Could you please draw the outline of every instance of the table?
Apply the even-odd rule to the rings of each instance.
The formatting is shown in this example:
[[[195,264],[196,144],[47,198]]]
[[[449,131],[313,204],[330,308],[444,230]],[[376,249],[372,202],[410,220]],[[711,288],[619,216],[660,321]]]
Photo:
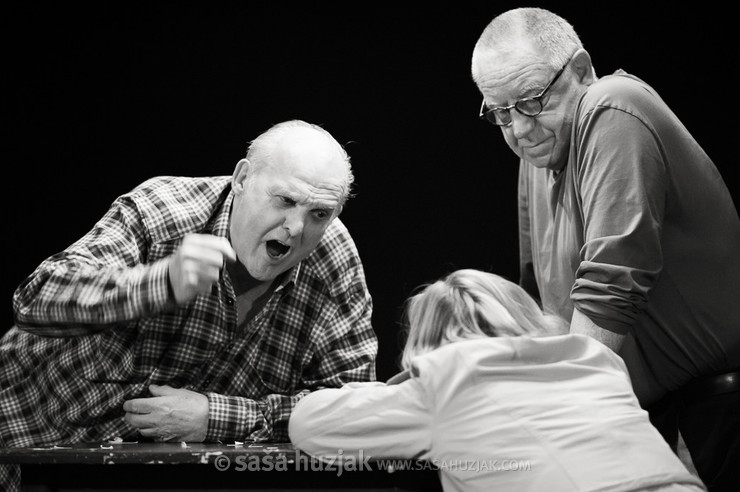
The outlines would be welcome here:
[[[108,441],[61,446],[0,449],[0,464],[21,464],[23,486],[30,490],[47,491],[61,490],[68,491],[94,490],[141,491],[166,489],[223,491],[234,490],[346,490],[441,491],[437,471],[425,462],[413,460],[383,460],[362,455],[358,457],[348,456],[340,462],[325,462],[301,452],[289,443],[173,443]]]

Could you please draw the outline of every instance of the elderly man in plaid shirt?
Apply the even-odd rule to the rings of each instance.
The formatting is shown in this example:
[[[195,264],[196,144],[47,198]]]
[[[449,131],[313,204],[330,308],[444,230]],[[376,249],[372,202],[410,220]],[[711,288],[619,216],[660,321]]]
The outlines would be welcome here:
[[[254,140],[230,177],[155,177],[117,199],[90,232],[62,252],[49,257],[17,288],[13,300],[17,323],[0,341],[0,446],[14,447],[102,441],[114,438],[195,441],[235,440],[258,441],[288,441],[287,423],[294,404],[311,390],[375,379],[377,340],[371,325],[372,302],[356,246],[338,216],[350,192],[353,176],[348,155],[337,141],[321,127],[297,120],[276,124]],[[17,488],[20,473],[16,467],[0,465],[0,488]]]

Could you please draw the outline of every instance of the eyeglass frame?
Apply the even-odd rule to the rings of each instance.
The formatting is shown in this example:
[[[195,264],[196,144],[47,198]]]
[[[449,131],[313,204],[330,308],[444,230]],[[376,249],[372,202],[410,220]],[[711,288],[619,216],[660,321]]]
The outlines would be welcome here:
[[[511,125],[513,120],[510,116],[511,109],[515,109],[522,115],[530,117],[535,117],[542,113],[544,109],[544,105],[541,100],[546,94],[549,89],[553,86],[565,70],[572,59],[572,56],[556,74],[539,94],[535,96],[523,98],[510,105],[488,108],[485,103],[485,98],[483,99],[479,113],[479,118],[487,121],[496,126],[503,127],[507,127]],[[518,105],[522,103],[532,101],[538,101],[541,110],[534,114],[528,114],[519,109]],[[489,119],[488,114],[495,111],[505,111],[509,115],[509,119],[508,123],[500,124],[495,122],[495,113],[494,120]]]

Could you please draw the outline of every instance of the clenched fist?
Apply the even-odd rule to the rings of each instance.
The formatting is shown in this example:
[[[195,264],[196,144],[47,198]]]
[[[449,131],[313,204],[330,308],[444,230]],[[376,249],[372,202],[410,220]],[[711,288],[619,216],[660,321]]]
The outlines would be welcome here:
[[[170,282],[177,304],[187,303],[198,295],[208,292],[213,284],[219,280],[220,271],[225,261],[235,262],[237,258],[236,253],[226,238],[206,234],[189,234],[184,237],[182,244],[171,258],[168,269]]]

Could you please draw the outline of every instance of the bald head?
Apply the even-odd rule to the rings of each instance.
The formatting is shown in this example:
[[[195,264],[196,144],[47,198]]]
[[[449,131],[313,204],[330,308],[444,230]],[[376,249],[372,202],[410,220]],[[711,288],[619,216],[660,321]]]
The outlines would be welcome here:
[[[250,144],[246,158],[250,163],[249,174],[250,178],[257,172],[268,166],[279,166],[292,162],[300,162],[302,172],[311,173],[329,170],[336,176],[340,177],[341,184],[342,205],[351,195],[351,189],[354,179],[349,156],[344,149],[329,132],[317,125],[300,120],[289,120],[275,125],[253,140]]]

